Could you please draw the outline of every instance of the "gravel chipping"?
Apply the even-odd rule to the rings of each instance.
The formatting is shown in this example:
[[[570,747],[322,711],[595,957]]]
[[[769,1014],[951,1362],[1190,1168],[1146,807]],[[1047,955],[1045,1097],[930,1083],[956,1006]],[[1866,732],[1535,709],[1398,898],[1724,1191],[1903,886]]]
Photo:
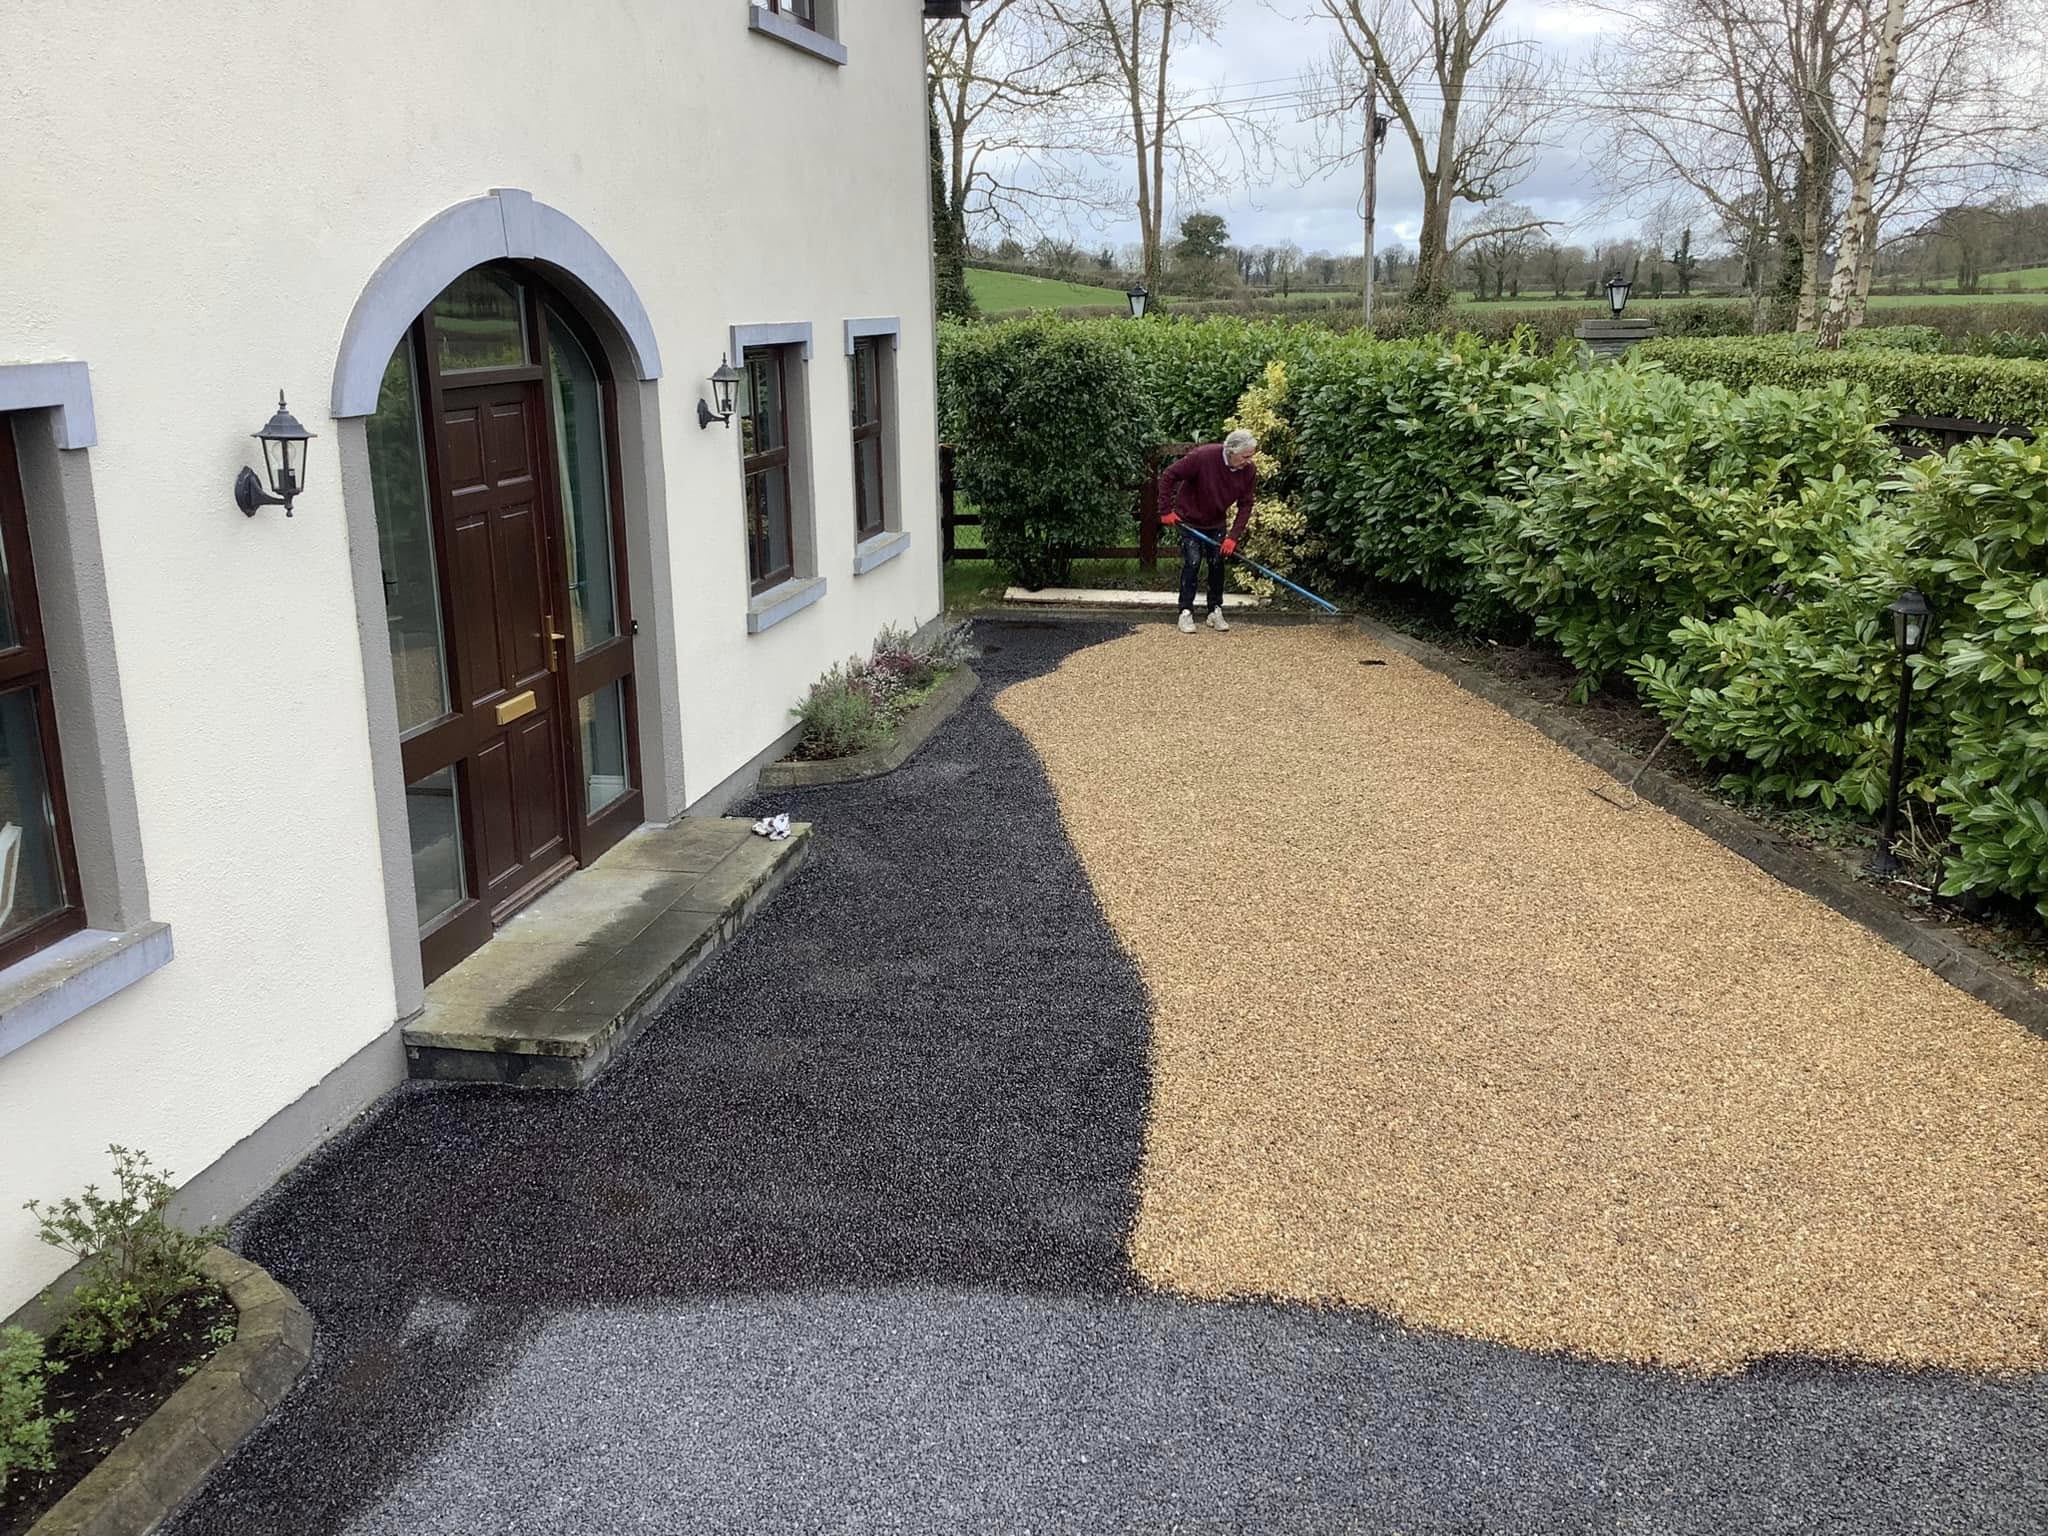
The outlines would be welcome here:
[[[2048,1376],[1985,1380],[1953,1373],[1782,1361],[1716,1379],[1528,1352],[1408,1327],[1362,1311],[1146,1295],[1127,1262],[1146,1120],[1148,999],[1066,839],[1039,760],[990,705],[991,696],[1122,630],[988,626],[983,690],[909,765],[884,779],[759,803],[817,824],[813,861],[591,1091],[560,1095],[408,1088],[286,1182],[239,1224],[236,1242],[305,1299],[320,1327],[315,1359],[298,1389],[163,1536],[556,1536],[560,1533],[1019,1532],[1448,1536],[1839,1531],[2034,1536],[2047,1527]]]
[[[2048,1046],[1870,935],[1651,806],[1624,813],[1585,793],[1604,776],[1532,730],[1402,656],[1361,668],[1374,649],[1352,630],[1243,627],[1226,637],[1149,625],[1007,690],[997,704],[1045,760],[1068,832],[1154,998],[1152,1093],[1133,1262],[1146,1283],[1198,1299],[1250,1295],[1378,1307],[1412,1322],[1524,1347],[1715,1372],[1778,1353],[1994,1371],[2037,1371],[2048,1357]]]

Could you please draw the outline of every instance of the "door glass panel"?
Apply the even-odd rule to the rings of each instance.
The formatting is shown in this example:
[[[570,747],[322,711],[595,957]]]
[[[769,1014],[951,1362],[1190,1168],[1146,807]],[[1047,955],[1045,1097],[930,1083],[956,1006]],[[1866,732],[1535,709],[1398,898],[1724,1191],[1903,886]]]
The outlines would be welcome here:
[[[29,686],[0,694],[0,939],[8,938],[67,905],[56,827],[39,730],[37,689]]]
[[[602,387],[594,363],[552,306],[549,311],[549,382],[553,400],[557,454],[566,537],[572,641],[578,655],[617,635],[614,555]]]
[[[586,815],[594,815],[624,795],[631,789],[625,736],[624,685],[621,680],[579,700],[578,709],[586,777]]]
[[[452,765],[406,786],[418,924],[422,933],[459,904],[467,894],[463,866],[458,782]]]
[[[422,430],[410,345],[402,343],[391,359],[380,388],[378,408],[367,424],[373,492],[397,713],[402,735],[448,713],[449,695],[437,573],[424,462]]]
[[[7,562],[4,541],[0,541],[0,650],[11,650],[22,644],[12,593],[12,581]],[[9,430],[6,419],[0,417],[0,433]]]
[[[479,267],[458,278],[433,302],[431,320],[440,371],[448,373],[524,365],[528,361],[523,297],[519,284],[501,272]]]

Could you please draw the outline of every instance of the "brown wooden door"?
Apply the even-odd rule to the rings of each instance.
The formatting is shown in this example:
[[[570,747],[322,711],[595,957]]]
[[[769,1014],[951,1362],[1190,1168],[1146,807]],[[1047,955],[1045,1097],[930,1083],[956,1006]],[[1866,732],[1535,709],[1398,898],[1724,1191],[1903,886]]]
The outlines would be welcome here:
[[[542,395],[538,382],[522,380],[442,391],[439,407],[442,545],[448,561],[448,630],[455,662],[456,708],[465,728],[463,750],[477,897],[496,922],[570,866],[564,701],[556,679],[560,657],[556,569]]]

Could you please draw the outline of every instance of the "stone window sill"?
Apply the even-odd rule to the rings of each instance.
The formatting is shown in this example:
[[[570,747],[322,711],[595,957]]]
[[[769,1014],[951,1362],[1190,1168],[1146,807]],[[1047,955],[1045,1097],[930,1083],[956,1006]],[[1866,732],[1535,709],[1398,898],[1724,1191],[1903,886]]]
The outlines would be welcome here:
[[[848,55],[844,45],[824,34],[758,4],[750,6],[749,25],[751,31],[774,39],[830,64],[841,67],[847,63]]]
[[[0,971],[0,1058],[9,1054],[167,964],[174,957],[171,928],[163,923],[147,923],[126,932],[85,929]]]
[[[823,598],[826,592],[826,580],[822,577],[792,578],[760,594],[751,600],[747,613],[748,634],[758,634],[778,624]]]
[[[857,545],[854,552],[854,575],[861,575],[873,570],[903,554],[910,544],[910,533],[904,529],[876,534]]]

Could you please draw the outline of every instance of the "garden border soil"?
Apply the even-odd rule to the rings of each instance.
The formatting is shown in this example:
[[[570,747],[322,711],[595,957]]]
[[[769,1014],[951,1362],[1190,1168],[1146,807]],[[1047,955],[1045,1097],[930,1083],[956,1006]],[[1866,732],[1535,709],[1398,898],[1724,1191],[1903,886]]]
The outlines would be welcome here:
[[[971,697],[979,682],[978,675],[964,664],[951,671],[902,721],[890,742],[843,757],[817,760],[785,759],[762,768],[757,783],[757,791],[823,786],[874,778],[900,767]]]
[[[238,1311],[237,1334],[94,1469],[31,1527],[27,1536],[144,1536],[173,1512],[288,1394],[310,1359],[313,1341],[312,1319],[298,1299],[259,1266],[223,1248],[213,1247],[201,1258],[201,1273],[224,1290]]]
[[[1832,861],[1777,834],[1653,767],[1641,772],[1642,760],[1477,666],[1461,660],[1430,643],[1360,615],[1355,621],[1363,634],[1426,667],[1536,729],[1577,756],[1624,782],[1633,778],[1636,793],[1780,880],[1876,934],[1956,987],[2041,1037],[2048,1038],[2048,994],[1992,955],[1950,931],[1918,923]]]

